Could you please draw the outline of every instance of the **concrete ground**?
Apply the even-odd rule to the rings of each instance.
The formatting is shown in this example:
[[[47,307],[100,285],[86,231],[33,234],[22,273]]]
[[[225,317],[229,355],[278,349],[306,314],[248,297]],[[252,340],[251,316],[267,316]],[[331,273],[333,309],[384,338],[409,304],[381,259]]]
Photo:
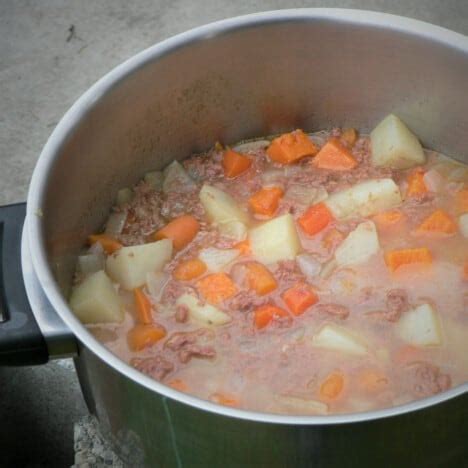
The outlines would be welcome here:
[[[464,0],[329,0],[315,1],[253,0],[180,0],[162,1],[140,0],[84,0],[72,2],[63,0],[0,0],[0,205],[25,200],[30,176],[41,149],[55,125],[74,100],[102,75],[133,54],[171,35],[202,24],[232,16],[273,9],[300,7],[336,7],[368,9],[413,17],[468,34],[468,2]],[[73,463],[73,424],[86,410],[71,363],[63,361],[36,368],[0,368],[0,466],[68,466]]]

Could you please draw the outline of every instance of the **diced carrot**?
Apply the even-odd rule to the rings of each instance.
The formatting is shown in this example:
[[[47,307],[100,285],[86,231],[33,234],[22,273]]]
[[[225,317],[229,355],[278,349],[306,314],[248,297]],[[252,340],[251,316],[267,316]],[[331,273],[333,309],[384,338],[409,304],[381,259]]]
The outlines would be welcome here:
[[[393,356],[393,360],[396,364],[400,365],[421,360],[423,356],[423,351],[422,349],[412,345],[404,345],[396,351],[396,352]]]
[[[127,341],[129,346],[132,351],[139,351],[145,348],[153,345],[166,336],[166,332],[165,328],[160,325],[156,324],[137,324],[128,332],[127,337]]]
[[[177,390],[182,392],[186,392],[188,391],[188,387],[186,383],[183,380],[179,379],[174,379],[169,382],[168,383],[169,386]]]
[[[141,288],[135,288],[133,291],[134,295],[134,299],[136,307],[136,313],[138,321],[143,324],[150,324],[153,322],[152,315],[152,306],[150,300],[142,290]]]
[[[233,296],[237,291],[237,287],[228,275],[224,273],[215,273],[206,276],[197,282],[197,288],[206,301],[213,304],[217,304]]]
[[[197,219],[190,215],[183,215],[168,223],[168,224],[154,234],[154,239],[159,240],[167,238],[172,240],[174,249],[178,250],[182,249],[191,242],[198,232],[200,227]]]
[[[278,208],[280,200],[284,193],[282,189],[277,187],[272,187],[268,188],[263,188],[250,197],[249,201],[249,205],[253,212],[256,214],[271,216],[275,213]]]
[[[180,281],[188,281],[198,277],[202,275],[207,269],[206,264],[202,260],[198,259],[192,259],[181,262],[174,270],[173,275],[174,278]]]
[[[322,202],[309,207],[308,210],[298,219],[298,223],[305,233],[309,235],[314,235],[322,230],[333,220],[333,216],[331,212],[328,208],[325,203]]]
[[[457,227],[455,223],[449,215],[444,211],[440,209],[435,211],[425,219],[423,221],[416,230],[417,233],[422,234],[452,234],[457,231]]]
[[[245,265],[247,272],[246,276],[248,287],[253,290],[260,295],[264,295],[272,291],[277,288],[277,282],[272,274],[263,264],[256,262],[250,262]]]
[[[234,248],[239,250],[241,255],[248,255],[251,253],[250,244],[249,240],[247,239],[244,240],[239,242],[234,245]]]
[[[374,216],[374,221],[381,227],[385,227],[393,225],[401,221],[404,215],[399,209],[387,210],[389,211],[382,212]]]
[[[239,405],[239,400],[233,396],[231,395],[226,394],[217,392],[213,394],[209,397],[212,402],[223,405],[225,406],[236,407],[240,406]]]
[[[322,244],[326,249],[330,251],[337,247],[343,240],[345,235],[335,228],[332,228],[325,234],[322,240]]]
[[[315,145],[312,141],[303,131],[298,129],[290,133],[284,134],[274,139],[267,149],[267,153],[271,160],[284,164],[291,164],[306,156],[313,156],[317,153],[317,149]]]
[[[378,371],[374,370],[364,370],[358,375],[359,381],[359,385],[361,389],[368,393],[374,394],[380,392],[386,388],[388,384],[388,380],[386,376],[382,373]]]
[[[279,307],[270,304],[266,304],[255,309],[254,316],[254,321],[255,325],[259,330],[265,327],[276,317],[287,317],[288,313],[283,309]]]
[[[297,316],[303,314],[307,309],[318,301],[318,297],[311,287],[303,283],[299,283],[288,289],[282,294],[282,298],[292,313]]]
[[[357,164],[356,160],[348,149],[336,138],[332,137],[327,142],[319,151],[312,161],[312,164],[318,168],[332,170],[341,171],[353,169]]]
[[[457,192],[455,196],[455,207],[457,214],[461,214],[468,213],[468,189],[462,189]]]
[[[247,170],[252,164],[252,160],[248,157],[240,153],[236,152],[231,149],[229,149],[224,152],[222,163],[225,177],[229,178],[233,178],[238,176]]]
[[[92,245],[96,243],[99,243],[107,254],[109,255],[122,248],[122,244],[118,241],[112,237],[106,234],[97,234],[93,235],[90,235],[88,238],[89,243]]]
[[[422,169],[418,168],[411,173],[408,177],[407,181],[408,183],[408,187],[406,195],[409,196],[417,196],[428,192],[427,186],[424,181],[424,172]]]
[[[391,271],[395,271],[401,266],[407,264],[417,263],[430,264],[432,263],[432,257],[431,253],[429,249],[425,247],[415,248],[396,250],[386,252],[384,256],[386,265]]]
[[[326,377],[326,378],[322,383],[319,391],[321,399],[326,400],[334,400],[338,398],[343,391],[344,387],[344,377],[341,373],[335,372]]]
[[[340,138],[343,141],[349,146],[353,146],[357,140],[358,136],[358,135],[357,131],[353,128],[348,128],[344,130],[343,131]]]

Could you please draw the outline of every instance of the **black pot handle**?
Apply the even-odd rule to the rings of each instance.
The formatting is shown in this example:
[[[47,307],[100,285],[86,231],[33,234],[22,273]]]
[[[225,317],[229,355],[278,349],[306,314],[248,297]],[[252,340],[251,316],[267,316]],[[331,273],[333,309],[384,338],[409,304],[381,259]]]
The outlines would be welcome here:
[[[27,298],[24,282],[21,261],[21,246],[22,230],[26,213],[26,203],[20,203],[0,207],[0,365],[9,365],[13,366],[42,364],[48,361],[48,352],[45,340],[37,323]]]

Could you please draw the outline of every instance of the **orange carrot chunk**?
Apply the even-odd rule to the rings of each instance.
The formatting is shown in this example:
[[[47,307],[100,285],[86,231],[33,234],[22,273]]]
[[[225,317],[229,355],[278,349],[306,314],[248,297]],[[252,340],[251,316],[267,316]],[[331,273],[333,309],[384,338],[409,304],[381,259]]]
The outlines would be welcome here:
[[[252,164],[252,160],[246,156],[240,153],[236,152],[231,149],[229,149],[224,152],[222,163],[225,177],[229,178],[233,178],[238,176],[247,170]]]
[[[88,236],[88,242],[92,245],[96,243],[99,243],[107,254],[111,254],[123,247],[121,243],[114,238],[106,234],[96,234]]]
[[[250,244],[249,240],[247,239],[244,240],[239,242],[234,245],[234,248],[238,250],[239,250],[241,255],[248,255],[251,253]]]
[[[358,135],[357,131],[353,128],[348,128],[344,130],[343,131],[340,138],[340,139],[349,146],[353,146],[357,140],[358,136]]]
[[[272,291],[277,288],[277,282],[272,274],[265,266],[260,263],[256,262],[250,262],[245,265],[247,269],[247,275],[246,275],[248,287],[253,290],[260,295],[264,295]]]
[[[274,139],[267,149],[267,153],[271,160],[283,164],[291,164],[306,156],[313,156],[317,153],[317,149],[315,145],[312,141],[303,131],[298,129],[290,133],[284,134]]]
[[[153,345],[166,336],[166,330],[161,325],[155,324],[138,324],[128,332],[127,336],[127,340],[129,347],[132,351],[139,351],[145,348]]]
[[[314,291],[306,284],[302,283],[298,283],[292,287],[287,290],[282,294],[282,298],[292,313],[297,316],[303,314],[307,309],[318,301],[318,297]]]
[[[321,399],[326,400],[334,400],[338,398],[343,391],[344,387],[344,378],[342,374],[337,372],[335,372],[326,377],[326,378],[322,383],[319,391]]]
[[[276,317],[287,317],[288,313],[285,310],[278,307],[270,304],[266,304],[257,308],[254,313],[254,323],[257,328],[261,329],[265,327]]]
[[[386,265],[391,271],[395,271],[401,266],[407,264],[419,263],[428,264],[432,264],[432,256],[430,250],[425,247],[420,248],[415,248],[396,250],[386,252],[384,256]]]
[[[182,249],[191,242],[198,232],[200,227],[197,219],[190,215],[183,215],[168,223],[168,224],[154,234],[154,240],[168,239],[172,240],[174,249],[178,250]]]
[[[216,304],[233,296],[237,291],[237,287],[228,275],[224,273],[216,273],[205,276],[205,277],[197,281],[197,288],[206,301],[212,304]]]
[[[457,192],[455,196],[455,207],[457,214],[461,214],[468,213],[468,189],[462,189]]]
[[[408,187],[406,195],[408,196],[417,196],[428,192],[427,186],[424,181],[424,171],[421,169],[415,169],[408,177]]]
[[[327,142],[320,150],[312,161],[312,164],[319,168],[331,170],[341,171],[353,169],[357,164],[356,160],[348,149],[336,138],[332,137]]]
[[[393,210],[389,210],[378,214],[373,218],[376,223],[381,227],[385,227],[393,225],[399,222],[403,219],[403,213],[399,210],[395,209]]]
[[[444,211],[440,209],[435,211],[424,220],[423,221],[416,230],[417,233],[426,234],[452,234],[457,231],[457,227],[455,223],[449,215]]]
[[[325,203],[322,202],[312,206],[298,219],[298,223],[304,232],[309,235],[314,235],[323,230],[333,219],[333,215],[328,208]]]
[[[239,401],[234,396],[218,392],[211,395],[210,395],[209,399],[214,402],[218,404],[225,405],[223,406],[238,407],[239,405]]]
[[[133,291],[134,295],[134,299],[136,307],[136,313],[138,321],[143,324],[150,324],[153,322],[152,315],[152,306],[150,300],[142,290],[141,288],[135,288]]]
[[[207,269],[206,264],[202,260],[198,259],[191,259],[186,261],[182,262],[174,269],[173,274],[174,278],[180,281],[188,281],[198,277],[202,275]]]
[[[379,393],[386,388],[388,384],[388,380],[386,376],[379,371],[371,370],[364,370],[358,375],[359,381],[359,385],[361,389],[367,393],[374,394]]]
[[[256,214],[271,216],[275,213],[278,208],[280,199],[283,195],[283,189],[276,187],[269,188],[263,188],[254,194],[249,200],[249,205],[252,211]]]

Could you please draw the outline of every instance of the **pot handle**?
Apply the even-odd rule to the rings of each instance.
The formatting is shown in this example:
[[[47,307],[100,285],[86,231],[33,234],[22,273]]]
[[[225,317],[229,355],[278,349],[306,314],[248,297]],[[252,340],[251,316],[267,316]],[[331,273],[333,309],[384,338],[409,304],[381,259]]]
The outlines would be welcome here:
[[[22,254],[26,244],[22,238],[22,232],[26,214],[26,203],[19,203],[0,207],[0,365],[14,366],[29,365],[36,365],[46,363],[50,357],[56,357],[49,343],[48,334],[54,338],[54,345],[57,341],[57,329],[64,330],[60,335],[63,343],[64,339],[69,345],[66,353],[62,353],[62,358],[66,355],[73,355],[76,350],[76,343],[74,337],[49,304],[44,302],[37,304],[41,309],[47,309],[47,313],[56,317],[52,323],[56,326],[44,328],[36,318],[31,307],[25,287],[24,266],[22,262]],[[31,267],[28,275],[34,274]],[[44,310],[39,315],[43,315]]]

